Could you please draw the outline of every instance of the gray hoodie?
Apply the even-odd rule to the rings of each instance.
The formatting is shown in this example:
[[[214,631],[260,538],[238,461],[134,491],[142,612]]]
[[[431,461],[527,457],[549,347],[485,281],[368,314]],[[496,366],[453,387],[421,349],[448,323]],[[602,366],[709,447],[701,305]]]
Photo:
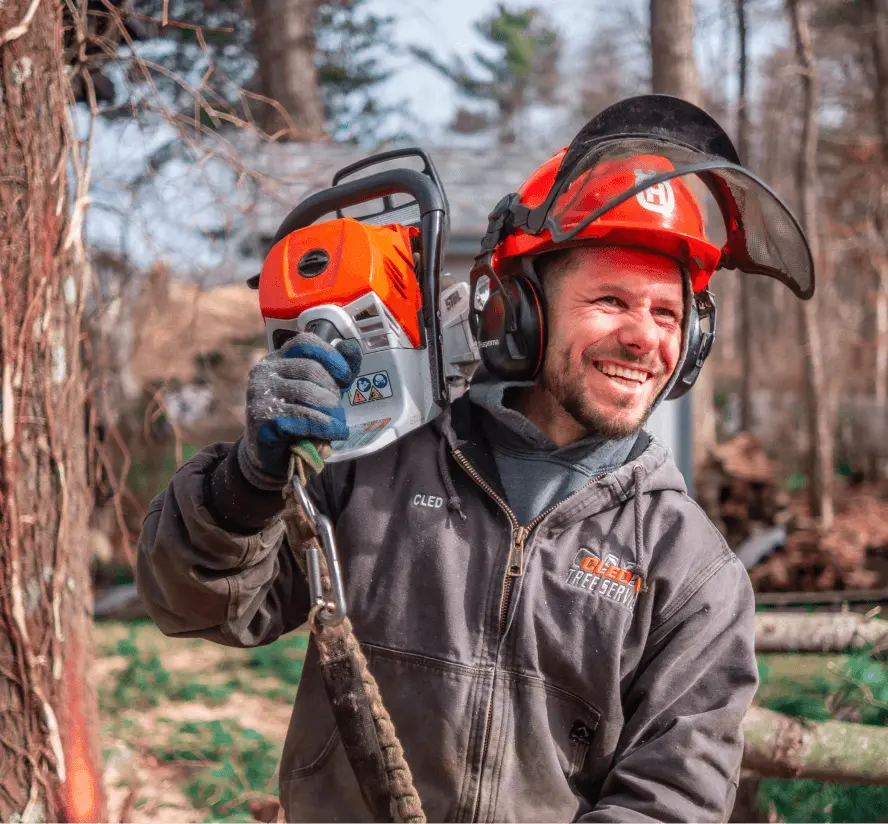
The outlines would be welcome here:
[[[748,576],[711,523],[686,493],[682,477],[656,438],[631,462],[585,486],[523,525],[508,506],[474,405],[462,398],[442,418],[369,457],[327,467],[312,484],[313,499],[334,520],[352,621],[400,737],[430,821],[725,821],[732,808],[742,755],[742,720],[758,685],[754,649],[754,600]],[[206,638],[236,647],[265,644],[305,623],[308,589],[287,550],[271,498],[239,486],[230,444],[216,444],[187,462],[149,508],[138,546],[137,583],[155,621],[167,635]],[[369,817],[339,740],[311,644],[284,748],[279,789],[288,821],[367,821]],[[243,524],[247,512],[256,513],[253,527]]]
[[[529,419],[513,408],[513,402],[521,391],[532,386],[531,382],[475,381],[469,391],[470,400],[488,413],[480,415],[483,432],[491,448],[509,505],[522,524],[528,523],[541,512],[572,494],[598,475],[609,473],[626,463],[635,453],[640,454],[648,444],[650,436],[640,431],[624,439],[609,439],[598,436],[590,436],[560,448]]]

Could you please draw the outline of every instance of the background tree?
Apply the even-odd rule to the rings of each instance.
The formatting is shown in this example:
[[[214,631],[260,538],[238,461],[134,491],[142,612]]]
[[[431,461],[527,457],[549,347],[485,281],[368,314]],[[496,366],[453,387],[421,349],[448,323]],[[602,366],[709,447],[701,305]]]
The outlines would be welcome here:
[[[324,134],[324,120],[323,101],[315,64],[316,39],[315,22],[319,4],[318,0],[251,0],[250,7],[254,26],[253,43],[258,62],[256,91],[267,99],[279,105],[263,105],[258,112],[259,121],[268,133],[276,136],[307,140],[318,139]]]
[[[738,332],[741,376],[740,387],[740,428],[751,432],[753,424],[752,399],[752,379],[753,337],[751,325],[751,317],[753,312],[751,283],[748,278],[741,278],[739,282],[738,321]],[[736,146],[742,162],[749,163],[749,119],[748,88],[749,70],[747,34],[747,0],[734,0],[737,37],[737,81],[738,79]]]
[[[413,46],[412,53],[453,82],[457,90],[476,105],[457,109],[452,125],[454,131],[468,133],[493,131],[501,144],[513,144],[521,139],[525,115],[533,104],[552,104],[558,101],[559,72],[558,67],[562,42],[541,7],[513,8],[499,3],[497,13],[476,23],[476,30],[492,48],[493,57],[477,50],[472,56],[473,66],[457,54],[447,63],[440,61],[429,49]]]
[[[397,52],[393,39],[395,17],[373,13],[369,0],[335,0],[320,3],[316,24],[318,34],[315,60],[323,99],[328,134],[335,140],[356,142],[392,138],[386,119],[400,109],[396,106],[381,104],[376,93],[380,85],[391,77],[392,69],[385,66],[383,58]]]
[[[651,87],[653,92],[677,96],[700,105],[700,87],[694,52],[695,12],[694,0],[650,0],[651,64]],[[716,440],[714,397],[714,376],[712,371],[703,369],[692,392],[679,402],[684,417],[692,420],[694,467],[699,467],[705,460]],[[694,490],[697,495],[706,495],[706,490]]]
[[[394,18],[374,13],[369,0],[281,0],[247,3],[239,0],[134,0],[137,13],[160,22],[163,11],[174,25],[154,25],[137,49],[140,57],[158,68],[151,79],[171,105],[193,111],[195,87],[215,106],[243,120],[256,123],[278,138],[317,139],[327,135],[336,140],[377,139],[386,132],[386,119],[394,109],[380,104],[374,92],[391,75],[383,60],[395,50],[392,38]],[[116,76],[120,98],[129,101],[140,96],[134,89],[144,85],[144,76],[131,73]],[[295,16],[287,10],[292,5],[297,12]]]

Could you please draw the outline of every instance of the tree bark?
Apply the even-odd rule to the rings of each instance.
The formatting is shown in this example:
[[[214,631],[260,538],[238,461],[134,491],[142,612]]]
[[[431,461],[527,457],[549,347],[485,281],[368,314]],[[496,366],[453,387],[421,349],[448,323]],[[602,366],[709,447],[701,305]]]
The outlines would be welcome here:
[[[834,517],[832,482],[834,445],[823,363],[823,351],[816,301],[804,301],[799,304],[805,364],[806,402],[810,443],[809,464],[809,504],[813,515],[819,518],[824,527],[830,527]],[[817,165],[819,85],[808,19],[808,4],[803,0],[787,0],[786,5],[790,20],[793,41],[801,76],[803,103],[803,123],[801,145],[796,171],[796,184],[800,205],[800,222],[808,237],[815,265],[821,264],[817,207]]]
[[[763,777],[811,779],[848,784],[888,785],[888,729],[874,726],[834,721],[812,722],[753,706],[744,719],[744,745],[743,766]]]
[[[694,103],[699,103],[699,79],[694,54],[695,5],[693,0],[651,0],[650,5],[652,88],[653,92],[680,96]]]
[[[865,6],[870,25],[868,26],[875,79],[874,100],[874,112],[882,150],[883,176],[888,168],[888,16],[885,9],[885,0],[865,0]],[[877,262],[875,276],[875,352],[874,375],[874,397],[879,414],[886,414],[885,404],[888,397],[888,267],[884,264],[884,254],[882,260]],[[883,243],[885,243],[885,205],[881,197],[876,206],[875,220]]]
[[[876,404],[877,414],[888,415],[888,366],[888,267],[880,266],[877,274],[875,316],[875,330],[876,342],[874,372],[874,397]]]
[[[741,375],[740,398],[740,426],[743,431],[753,432],[752,383],[753,359],[752,304],[751,286],[749,278],[741,274],[739,278],[739,321],[738,325]],[[748,63],[746,0],[735,0],[735,11],[737,19],[738,51],[738,82],[737,149],[743,163],[749,163],[748,153],[749,141],[749,121],[747,99]]]
[[[92,659],[89,560],[84,551],[89,499],[86,470],[85,380],[79,360],[85,285],[78,226],[69,220],[67,162],[69,158],[68,89],[63,61],[61,3],[0,3],[0,353],[0,728],[0,821],[105,821],[100,781],[95,696],[86,685]]]
[[[694,55],[695,0],[650,0],[652,92],[679,96],[697,105],[700,101],[699,77]],[[716,441],[713,371],[705,367],[701,372],[691,393],[677,403],[690,404],[693,424],[691,435],[694,471],[696,475]],[[703,488],[695,490],[698,499],[707,492]],[[707,511],[713,511],[713,506],[701,501]]]
[[[314,27],[319,0],[253,0],[251,5],[255,25],[253,42],[258,64],[258,92],[268,100],[259,103],[257,118],[265,130],[279,139],[316,140],[324,135],[324,107],[315,64],[315,32]]]
[[[888,650],[888,621],[873,619],[857,613],[822,613],[806,614],[765,612],[756,614],[756,632],[755,647],[757,653],[787,652],[791,651],[806,652],[841,652],[865,648],[869,645]]]

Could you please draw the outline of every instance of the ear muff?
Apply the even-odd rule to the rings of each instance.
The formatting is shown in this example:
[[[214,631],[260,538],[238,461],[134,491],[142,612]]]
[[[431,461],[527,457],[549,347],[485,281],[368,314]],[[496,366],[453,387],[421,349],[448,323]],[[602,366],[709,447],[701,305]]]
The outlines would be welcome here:
[[[679,375],[665,400],[675,400],[687,394],[693,386],[704,364],[712,349],[716,331],[717,309],[715,298],[708,289],[695,294],[691,304],[690,316],[688,328],[688,345],[686,355],[679,367]],[[702,327],[704,322],[708,322],[708,329],[704,331]]]
[[[540,371],[546,346],[545,313],[544,300],[541,289],[521,274],[506,279],[490,282],[491,294],[474,320],[477,327],[475,332],[483,365],[491,375],[502,380],[532,380]],[[511,316],[515,318],[514,330],[509,329]]]

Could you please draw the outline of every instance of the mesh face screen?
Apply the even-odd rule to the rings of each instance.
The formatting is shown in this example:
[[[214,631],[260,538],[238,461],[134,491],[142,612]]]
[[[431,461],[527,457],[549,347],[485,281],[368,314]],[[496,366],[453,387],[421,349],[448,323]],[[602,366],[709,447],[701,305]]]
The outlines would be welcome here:
[[[621,138],[596,145],[583,156],[562,182],[551,203],[545,223],[556,243],[567,242],[596,220],[614,225],[649,226],[721,246],[725,252],[723,265],[749,273],[769,276],[782,282],[798,297],[808,299],[814,292],[814,267],[806,237],[788,208],[770,188],[745,169],[716,156],[707,155],[677,144],[649,138]],[[702,195],[715,201],[718,209],[706,210]],[[723,226],[712,226],[711,214],[721,214]],[[710,215],[709,226],[703,215]]]

